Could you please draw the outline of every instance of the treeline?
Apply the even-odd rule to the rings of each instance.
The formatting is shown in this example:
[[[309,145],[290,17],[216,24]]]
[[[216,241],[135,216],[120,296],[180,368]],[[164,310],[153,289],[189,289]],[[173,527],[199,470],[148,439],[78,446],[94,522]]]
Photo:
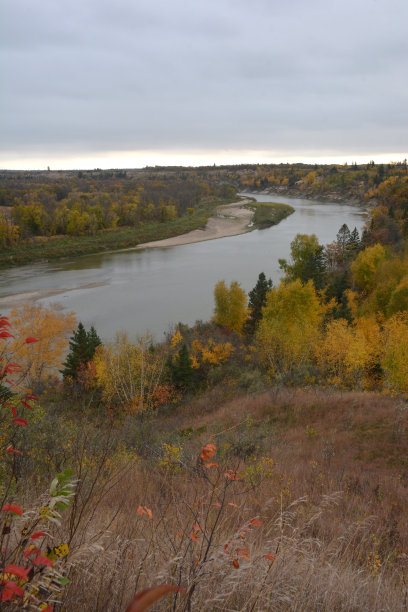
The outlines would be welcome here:
[[[222,198],[232,198],[236,190],[230,185],[190,178],[165,177],[133,177],[124,172],[114,173],[101,171],[96,173],[69,173],[53,174],[41,173],[37,176],[27,173],[1,173],[0,178],[0,248],[12,247],[21,242],[37,237],[95,235],[98,231],[123,227],[139,227],[152,222],[163,223],[192,212],[203,202],[207,203]]]

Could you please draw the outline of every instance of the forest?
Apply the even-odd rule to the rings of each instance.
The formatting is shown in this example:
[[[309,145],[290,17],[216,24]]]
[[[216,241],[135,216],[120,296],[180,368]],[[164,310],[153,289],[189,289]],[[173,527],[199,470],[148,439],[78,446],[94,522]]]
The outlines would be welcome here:
[[[97,233],[114,213],[117,226],[145,223],[148,208],[156,223],[166,223],[163,214],[185,215],[206,198],[234,198],[236,191],[288,188],[311,198],[337,192],[340,198],[371,202],[370,217],[361,235],[355,228],[339,227],[335,242],[322,246],[315,235],[298,234],[292,241],[290,258],[279,260],[283,278],[276,287],[261,270],[248,295],[236,280],[228,284],[221,278],[214,288],[214,318],[189,327],[181,322],[158,344],[148,335],[136,339],[122,333],[111,343],[102,343],[103,330],[83,327],[79,313],[67,313],[59,307],[27,303],[0,319],[1,387],[0,463],[3,524],[1,535],[1,607],[5,610],[82,610],[135,612],[148,609],[181,611],[200,610],[404,611],[408,601],[408,529],[406,519],[408,496],[408,178],[406,162],[378,166],[371,162],[365,166],[315,168],[303,165],[205,168],[197,169],[157,168],[138,171],[73,173],[60,176],[2,174],[3,224],[28,241],[69,231],[56,218],[91,219]],[[29,210],[43,211],[40,225],[33,226]]]

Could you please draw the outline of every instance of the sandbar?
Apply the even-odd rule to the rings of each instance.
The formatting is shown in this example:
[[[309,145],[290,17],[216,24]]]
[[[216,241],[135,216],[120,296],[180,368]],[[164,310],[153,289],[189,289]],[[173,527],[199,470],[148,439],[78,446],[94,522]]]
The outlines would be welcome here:
[[[253,200],[248,199],[237,202],[217,207],[216,212],[213,216],[209,218],[205,228],[194,230],[184,234],[165,239],[153,241],[141,244],[135,248],[167,247],[188,244],[242,234],[252,230],[250,225],[254,212],[243,206]]]

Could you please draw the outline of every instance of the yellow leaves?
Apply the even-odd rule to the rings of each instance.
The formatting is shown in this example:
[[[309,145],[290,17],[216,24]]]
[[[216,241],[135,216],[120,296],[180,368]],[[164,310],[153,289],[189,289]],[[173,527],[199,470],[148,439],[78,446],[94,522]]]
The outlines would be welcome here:
[[[375,245],[367,248],[359,254],[351,266],[351,271],[355,282],[362,290],[367,292],[373,289],[377,270],[381,263],[385,262],[386,256],[386,252],[384,248],[381,244],[375,244]]]
[[[241,334],[243,325],[247,317],[247,296],[245,292],[236,281],[231,282],[229,289],[223,280],[216,284],[214,291],[215,306],[214,315],[214,322],[218,325],[229,329]]]
[[[97,348],[94,359],[96,380],[102,391],[104,400],[109,404],[113,403],[136,412],[140,412],[154,406],[156,394],[159,388],[163,369],[163,358],[161,354],[151,349],[152,340],[149,335],[139,338],[137,342],[132,345],[125,334],[118,334],[114,342]]]
[[[27,375],[29,380],[40,380],[52,374],[56,374],[61,366],[62,361],[65,356],[68,346],[68,340],[73,330],[76,326],[76,321],[74,313],[62,313],[57,305],[53,304],[46,308],[39,304],[27,303],[22,306],[11,311],[9,319],[13,329],[14,339],[7,343],[7,357],[9,361],[18,362],[23,373]],[[29,335],[36,338],[38,342],[26,344],[25,340]]]
[[[177,347],[180,342],[181,342],[183,338],[178,328],[171,339],[171,347],[173,348]]]
[[[384,325],[383,345],[384,349],[381,362],[385,377],[385,384],[389,389],[397,391],[408,392],[408,313],[399,313],[390,318]]]
[[[164,442],[162,445],[162,456],[158,463],[159,467],[163,468],[165,470],[170,473],[175,474],[182,472],[182,464],[181,459],[182,451],[182,447],[176,445],[172,445]]]
[[[311,281],[303,285],[300,280],[288,283],[281,283],[279,287],[271,289],[267,295],[267,301],[263,311],[263,318],[260,322],[256,336],[258,347],[273,373],[283,372],[288,374],[293,367],[297,366],[309,359],[315,342],[319,339],[321,323],[325,309],[322,305]]]

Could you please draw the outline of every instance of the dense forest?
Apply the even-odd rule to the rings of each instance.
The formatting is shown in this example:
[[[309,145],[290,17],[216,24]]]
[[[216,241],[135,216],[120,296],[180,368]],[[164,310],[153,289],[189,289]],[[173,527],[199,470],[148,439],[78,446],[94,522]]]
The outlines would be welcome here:
[[[92,208],[117,215],[117,223],[131,223],[121,208],[131,207],[140,214],[151,205],[158,224],[165,206],[182,215],[205,199],[232,197],[239,190],[291,189],[308,197],[322,197],[336,191],[340,198],[371,202],[370,218],[361,234],[343,224],[333,244],[321,245],[315,235],[298,234],[291,242],[291,259],[281,261],[282,281],[275,287],[262,271],[247,296],[237,279],[228,286],[221,278],[214,288],[214,319],[189,327],[180,322],[163,343],[155,344],[149,336],[134,339],[120,333],[113,343],[101,343],[102,330],[85,329],[78,314],[28,303],[1,319],[0,458],[3,505],[1,606],[6,610],[124,610],[137,592],[134,610],[143,610],[159,599],[156,610],[300,610],[311,611],[405,610],[408,599],[408,533],[405,510],[408,502],[408,175],[405,161],[399,164],[317,168],[295,165],[187,169],[159,168],[112,173],[31,174],[8,173],[2,177],[3,206],[10,207],[2,220],[30,241],[37,231],[23,223],[25,207],[42,208],[50,230],[61,209],[98,219]],[[56,185],[71,186],[58,200]],[[104,180],[107,200],[99,200]]]
[[[376,165],[373,161],[363,165],[323,166],[299,164],[225,166],[192,168],[146,168],[142,170],[33,172],[0,171],[0,261],[4,266],[40,257],[47,258],[68,255],[71,248],[75,252],[93,252],[106,248],[120,248],[163,236],[163,227],[172,235],[202,226],[217,204],[231,201],[238,191],[260,191],[322,199],[364,202],[387,205],[391,193],[397,214],[407,215],[404,200],[404,186],[408,176],[407,161]],[[28,254],[24,260],[24,249]]]

